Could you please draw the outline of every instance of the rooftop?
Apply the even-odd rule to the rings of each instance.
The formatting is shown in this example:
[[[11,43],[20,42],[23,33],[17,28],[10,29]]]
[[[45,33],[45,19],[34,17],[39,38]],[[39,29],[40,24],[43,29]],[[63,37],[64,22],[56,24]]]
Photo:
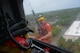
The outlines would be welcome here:
[[[63,34],[65,35],[69,35],[76,36],[80,36],[80,21],[74,21],[67,31]]]

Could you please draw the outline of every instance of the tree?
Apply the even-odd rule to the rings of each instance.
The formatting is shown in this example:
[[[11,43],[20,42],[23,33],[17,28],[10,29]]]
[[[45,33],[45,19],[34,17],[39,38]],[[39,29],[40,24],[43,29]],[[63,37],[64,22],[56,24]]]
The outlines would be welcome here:
[[[66,49],[72,51],[73,43],[71,39],[68,39],[66,42],[65,47]]]
[[[61,36],[58,41],[57,44],[59,47],[64,48],[65,48],[66,40]]]
[[[52,35],[54,36],[58,35],[61,30],[62,29],[55,26],[53,26],[52,31]]]

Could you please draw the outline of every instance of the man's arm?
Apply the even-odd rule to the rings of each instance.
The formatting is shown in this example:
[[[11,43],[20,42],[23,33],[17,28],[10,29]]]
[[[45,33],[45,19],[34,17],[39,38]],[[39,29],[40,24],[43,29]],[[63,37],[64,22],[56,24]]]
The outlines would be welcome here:
[[[47,34],[44,36],[40,38],[39,39],[39,40],[43,40],[46,39],[51,38],[52,34],[51,30],[50,32],[49,30],[48,34]]]

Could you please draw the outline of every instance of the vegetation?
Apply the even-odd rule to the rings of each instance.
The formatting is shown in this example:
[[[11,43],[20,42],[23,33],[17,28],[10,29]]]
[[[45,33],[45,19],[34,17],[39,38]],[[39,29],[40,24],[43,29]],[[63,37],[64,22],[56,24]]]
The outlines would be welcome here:
[[[58,44],[59,47],[72,51],[75,53],[80,53],[80,38],[74,41],[74,42],[70,39],[66,41],[63,37],[60,37],[57,44]]]
[[[55,25],[52,29],[52,35],[54,36],[58,35],[61,30],[62,29],[56,26]]]
[[[66,47],[64,45],[66,44],[65,39],[61,36],[58,41],[57,44],[59,47],[64,48]]]

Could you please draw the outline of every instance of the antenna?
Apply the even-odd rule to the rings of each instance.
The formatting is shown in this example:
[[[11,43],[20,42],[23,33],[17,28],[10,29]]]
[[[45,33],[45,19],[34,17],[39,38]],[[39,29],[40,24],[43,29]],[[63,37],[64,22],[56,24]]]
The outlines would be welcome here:
[[[32,14],[35,16],[35,13],[30,1],[31,0],[28,0],[31,7]]]
[[[31,10],[34,17],[33,16],[34,24],[35,27],[34,27],[37,32],[37,26],[36,19],[36,15],[34,10],[31,4],[31,2],[32,1],[28,0],[31,7]]]

